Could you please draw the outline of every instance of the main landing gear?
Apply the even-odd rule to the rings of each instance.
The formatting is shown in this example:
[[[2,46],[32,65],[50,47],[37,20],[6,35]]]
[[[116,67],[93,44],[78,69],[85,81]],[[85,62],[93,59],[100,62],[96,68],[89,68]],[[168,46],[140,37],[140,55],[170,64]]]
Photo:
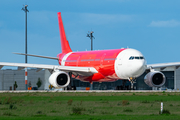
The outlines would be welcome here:
[[[135,89],[134,88],[134,83],[136,83],[136,79],[132,77],[131,78],[130,76],[129,81],[131,84],[131,90]]]
[[[67,90],[76,90],[76,87],[74,86],[73,85],[72,72],[69,72],[70,80],[70,82],[68,86],[67,85]]]

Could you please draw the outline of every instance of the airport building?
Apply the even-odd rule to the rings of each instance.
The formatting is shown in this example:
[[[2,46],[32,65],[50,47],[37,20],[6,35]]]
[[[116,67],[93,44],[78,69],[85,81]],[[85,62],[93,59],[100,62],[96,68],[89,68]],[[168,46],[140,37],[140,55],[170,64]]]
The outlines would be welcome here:
[[[14,90],[14,85],[16,80],[17,87],[16,90],[26,90],[25,81],[25,71],[23,70],[17,70],[8,69],[4,70],[0,70],[0,90],[10,90],[10,89]],[[50,75],[49,71],[48,70],[44,70],[37,72],[36,73],[37,69],[28,69],[28,86],[31,86],[33,89],[33,87],[37,88],[37,85],[36,85],[39,79],[41,82],[41,86],[37,89],[42,90],[43,90],[47,88],[48,90],[49,82],[48,84],[48,79]]]
[[[147,73],[145,73],[139,77],[137,79],[135,84],[134,85],[134,89],[137,90],[149,90],[166,89],[179,90],[180,88],[180,68],[176,69],[173,67],[167,67],[169,68],[164,68],[162,72],[163,72],[166,78],[166,82],[165,85],[161,88],[152,88],[145,84],[144,79],[144,78]],[[20,70],[4,69],[5,70],[0,70],[0,90],[14,90],[14,85],[16,80],[17,86],[16,90],[24,90],[26,89],[25,82],[25,74],[24,70]],[[130,82],[127,80],[120,80],[113,82],[104,82],[100,83],[98,82],[94,82],[91,86],[89,82],[83,82],[79,80],[73,79],[72,86],[75,86],[77,90],[86,90],[87,87],[91,87],[91,89],[96,90],[123,90],[121,89],[129,90],[130,88]],[[39,79],[41,82],[41,86],[37,89],[42,90],[50,89],[49,88],[49,84],[48,80],[50,75],[51,75],[49,71],[47,70],[42,70],[38,72],[36,71],[39,69],[28,69],[28,86],[30,86],[33,88],[37,88],[37,83]]]

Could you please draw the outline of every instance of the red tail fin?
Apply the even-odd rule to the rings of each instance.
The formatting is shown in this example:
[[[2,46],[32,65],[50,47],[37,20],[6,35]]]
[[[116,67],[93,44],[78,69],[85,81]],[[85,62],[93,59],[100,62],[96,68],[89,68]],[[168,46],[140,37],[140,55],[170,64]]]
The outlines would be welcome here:
[[[62,19],[61,17],[61,13],[60,12],[56,13],[58,14],[58,19],[59,25],[60,35],[61,41],[62,53],[65,53],[72,52],[71,47],[70,49],[69,43],[66,38],[65,32]]]

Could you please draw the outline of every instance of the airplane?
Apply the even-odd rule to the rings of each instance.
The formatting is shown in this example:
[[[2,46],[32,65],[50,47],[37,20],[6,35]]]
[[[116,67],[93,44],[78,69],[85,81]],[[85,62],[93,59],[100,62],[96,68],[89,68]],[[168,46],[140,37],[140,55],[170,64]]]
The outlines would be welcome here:
[[[62,53],[58,54],[57,57],[51,57],[36,55],[27,54],[19,53],[14,53],[17,54],[38,57],[51,59],[58,60],[59,65],[48,65],[38,64],[18,63],[14,63],[0,62],[0,70],[4,66],[15,66],[23,68],[29,68],[48,69],[52,73],[49,78],[49,83],[56,88],[65,88],[69,86],[71,87],[70,83],[74,77],[79,80],[92,83],[95,82],[108,82],[115,81],[121,79],[125,79],[130,81],[132,86],[135,81],[135,79],[141,75],[146,71],[148,72],[144,78],[144,82],[150,87],[161,87],[165,84],[166,80],[165,75],[160,71],[156,71],[155,68],[163,69],[167,67],[173,67],[177,68],[180,67],[180,62],[169,63],[153,64],[147,65],[146,61],[142,53],[135,49],[127,48],[107,50],[99,50],[89,51],[73,52],[70,47],[68,40],[67,41],[66,36],[61,15],[61,11],[57,13],[59,26]]]

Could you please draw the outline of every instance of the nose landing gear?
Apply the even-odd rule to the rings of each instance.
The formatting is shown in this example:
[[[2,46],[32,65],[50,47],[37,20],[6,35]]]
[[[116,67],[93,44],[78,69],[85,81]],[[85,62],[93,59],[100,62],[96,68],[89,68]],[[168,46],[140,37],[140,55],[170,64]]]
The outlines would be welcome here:
[[[136,78],[131,77],[130,76],[129,81],[131,84],[131,89],[132,91],[134,87],[134,83],[136,83]]]

